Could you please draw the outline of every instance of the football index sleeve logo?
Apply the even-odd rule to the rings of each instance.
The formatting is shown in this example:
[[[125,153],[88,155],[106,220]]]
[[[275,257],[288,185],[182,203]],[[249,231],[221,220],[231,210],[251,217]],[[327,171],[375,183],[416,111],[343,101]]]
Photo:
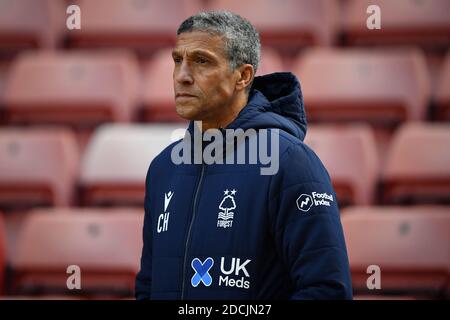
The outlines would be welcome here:
[[[313,201],[312,197],[308,194],[301,194],[296,201],[298,209],[304,212],[307,212],[313,205]]]
[[[310,194],[302,194],[298,197],[296,201],[297,207],[300,211],[305,212],[310,211],[311,207],[316,206],[316,207],[321,206],[330,207],[334,201],[334,198],[332,194],[327,194],[326,192],[322,193],[317,192],[313,192]]]
[[[191,263],[191,265],[195,272],[191,280],[191,283],[193,287],[197,287],[202,281],[205,286],[210,286],[212,283],[212,278],[210,274],[209,275],[209,270],[211,269],[214,264],[214,261],[211,257],[207,257],[203,263],[197,258],[194,258]]]

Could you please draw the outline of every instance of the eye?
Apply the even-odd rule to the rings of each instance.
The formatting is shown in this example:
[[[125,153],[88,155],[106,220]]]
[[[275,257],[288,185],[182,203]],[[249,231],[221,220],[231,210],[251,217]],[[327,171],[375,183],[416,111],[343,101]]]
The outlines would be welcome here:
[[[201,64],[205,64],[209,61],[208,60],[202,57],[197,57],[195,60],[196,63]]]
[[[178,64],[182,62],[182,59],[179,57],[173,57],[173,60],[175,64]]]

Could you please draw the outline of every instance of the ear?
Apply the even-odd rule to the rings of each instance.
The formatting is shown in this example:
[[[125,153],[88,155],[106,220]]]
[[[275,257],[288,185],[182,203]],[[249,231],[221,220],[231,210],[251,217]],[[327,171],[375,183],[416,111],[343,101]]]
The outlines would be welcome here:
[[[249,86],[250,86],[254,78],[255,72],[253,66],[250,64],[244,64],[242,65],[236,69],[237,74],[236,89],[237,90],[244,90]]]

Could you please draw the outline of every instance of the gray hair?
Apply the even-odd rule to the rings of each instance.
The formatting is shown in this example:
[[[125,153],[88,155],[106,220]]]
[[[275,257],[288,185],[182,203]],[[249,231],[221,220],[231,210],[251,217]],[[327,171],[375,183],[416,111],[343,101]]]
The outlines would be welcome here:
[[[259,35],[254,26],[246,19],[234,13],[226,11],[211,11],[209,12],[201,12],[185,20],[179,27],[177,31],[177,36],[184,32],[199,31],[207,32],[214,35],[222,35],[225,39],[225,52],[228,58],[230,66],[233,70],[244,64],[251,64],[256,72],[260,59],[260,48],[261,48]]]

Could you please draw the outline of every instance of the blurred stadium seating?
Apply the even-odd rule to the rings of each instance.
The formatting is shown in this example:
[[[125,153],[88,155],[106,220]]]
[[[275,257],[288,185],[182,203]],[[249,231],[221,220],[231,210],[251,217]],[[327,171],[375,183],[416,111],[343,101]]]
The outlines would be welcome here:
[[[403,0],[348,0],[344,11],[343,24],[346,36],[350,44],[360,44],[409,45],[418,45],[432,47],[441,47],[445,49],[450,45],[450,19],[448,13],[450,10],[450,2],[446,0],[423,0],[419,1]],[[371,30],[366,27],[366,21],[368,16],[366,10],[371,5],[376,5],[380,7],[382,18],[382,26],[380,30]]]
[[[361,125],[357,125],[341,127],[328,125],[317,125],[309,128],[306,142],[317,154],[324,164],[330,174],[337,197],[340,206],[351,205],[370,205],[374,203],[377,182],[379,171],[378,156],[375,141],[372,130],[369,126]]]
[[[126,122],[132,119],[138,96],[138,79],[137,66],[131,56],[126,53],[95,53],[63,52],[59,53],[47,52],[27,53],[17,58],[11,67],[9,79],[5,91],[4,98],[5,110],[8,122],[21,123],[49,123],[68,124],[78,126],[87,126],[109,121],[119,121]]]
[[[82,31],[76,30],[68,35],[68,41],[72,47],[114,47],[135,49],[144,54],[149,54],[153,50],[168,46],[172,46],[175,42],[176,31],[180,22],[200,9],[199,1],[189,0],[172,1],[158,0],[133,1],[123,0],[98,0],[94,1],[84,0],[78,0],[73,3],[78,5],[83,13],[83,26]]]
[[[450,89],[449,91],[450,85],[450,51],[445,58],[445,62],[443,66],[441,75],[439,80],[436,97],[436,106],[437,108],[435,118],[442,121],[450,121]]]
[[[24,0],[14,1],[4,0],[0,2],[0,57],[7,57],[21,50],[38,48],[43,49],[55,48],[62,43],[65,29],[65,15],[66,7],[64,1],[42,0]]]
[[[315,121],[363,121],[381,125],[394,125],[406,120],[425,120],[430,91],[425,59],[419,50],[409,50],[337,49],[332,50],[322,49],[311,49],[299,57],[293,71],[301,78],[304,97],[308,110],[308,119]]]
[[[394,136],[391,144],[383,174],[383,203],[421,203],[425,202],[450,204],[450,147],[450,125],[439,124],[410,123],[403,126]]]
[[[0,128],[0,206],[5,209],[31,207],[38,205],[57,206],[69,206],[74,204],[74,188],[78,176],[79,158],[79,152],[72,132],[64,128],[32,128],[28,129],[14,128]]]
[[[80,172],[80,184],[82,191],[82,204],[87,205],[139,205],[143,207],[145,179],[150,162],[167,146],[172,143],[171,136],[175,129],[184,127],[179,125],[110,125],[101,126],[95,133],[86,149],[82,161]]]
[[[19,237],[17,252],[12,262],[14,273],[13,292],[20,294],[60,294],[67,291],[66,283],[68,276],[66,272],[68,266],[75,265],[80,267],[84,295],[107,295],[132,296],[134,289],[134,279],[138,270],[142,245],[142,237],[143,209],[118,208],[110,209],[69,209],[54,208],[50,209],[37,209],[31,212],[25,221]]]
[[[366,283],[369,276],[367,270],[368,266],[375,265],[379,267],[381,272],[381,289],[371,291],[380,294],[411,294],[419,297],[442,298],[447,294],[447,285],[450,278],[450,216],[448,207],[430,206],[404,207],[360,207],[356,206],[342,210],[341,217],[344,230],[352,273],[353,286],[356,294],[366,294],[370,293]]]
[[[240,0],[75,0],[0,0],[0,211],[0,299],[35,298],[129,298],[132,294],[140,253],[145,174],[152,159],[180,133],[187,124],[175,111],[172,80],[173,61],[170,53],[179,23],[198,10],[227,9],[241,14],[255,24],[263,43],[258,75],[280,71],[292,71],[300,78],[309,126],[306,142],[321,158],[331,176],[337,195],[349,253],[356,299],[449,299],[450,295],[450,147],[450,1],[446,0]],[[80,294],[66,289],[66,267],[71,264],[79,265],[83,274],[83,289]],[[81,10],[81,30],[66,29],[67,5],[78,4]],[[382,290],[367,290],[368,265],[381,266]],[[381,10],[381,30],[369,30],[366,25],[368,5],[378,5]]]

